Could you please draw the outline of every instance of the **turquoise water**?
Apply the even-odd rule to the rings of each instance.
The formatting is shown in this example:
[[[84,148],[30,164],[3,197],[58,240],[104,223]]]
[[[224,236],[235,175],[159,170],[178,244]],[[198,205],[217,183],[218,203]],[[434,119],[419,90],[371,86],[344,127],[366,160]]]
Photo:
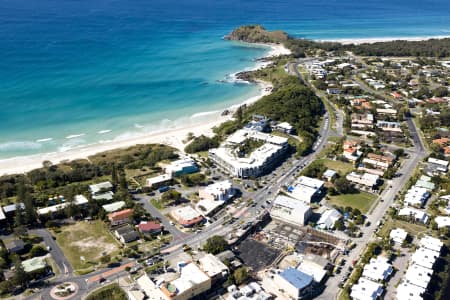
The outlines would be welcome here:
[[[240,24],[260,23],[271,29],[282,29],[295,36],[317,39],[382,37],[402,37],[450,35],[450,1],[365,1],[358,3],[349,0],[333,1],[269,1],[265,0],[229,1],[193,0],[180,1],[168,0],[135,1],[115,0],[41,0],[37,1],[15,0],[0,0],[0,148],[0,158],[64,150],[105,140],[118,139],[184,124],[201,119],[191,117],[198,112],[218,111],[258,94],[258,87],[229,81],[230,74],[254,66],[254,59],[266,54],[268,49],[251,47],[222,40],[224,35]]]

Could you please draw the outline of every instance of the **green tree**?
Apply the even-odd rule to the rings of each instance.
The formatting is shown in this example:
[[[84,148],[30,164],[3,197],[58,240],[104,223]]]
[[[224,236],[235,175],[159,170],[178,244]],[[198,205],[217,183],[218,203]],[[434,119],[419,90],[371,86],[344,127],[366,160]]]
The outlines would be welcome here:
[[[12,280],[15,285],[18,285],[24,288],[25,287],[26,287],[29,280],[29,275],[25,271],[20,260],[20,259],[15,262],[14,276],[13,274]]]
[[[30,251],[30,256],[33,257],[42,256],[46,254],[47,254],[47,250],[42,247],[43,246],[38,245],[34,245]]]
[[[207,240],[203,248],[204,250],[205,251],[214,255],[222,252],[228,249],[228,244],[226,240],[221,236],[219,236],[215,235],[207,239]]]
[[[101,263],[106,264],[110,262],[111,260],[111,259],[110,255],[103,255],[100,259]]]
[[[116,164],[113,163],[112,167],[111,174],[112,185],[116,188],[119,182],[118,174],[117,172],[117,168]]]
[[[239,285],[247,281],[247,280],[249,276],[248,269],[245,267],[241,267],[237,269],[236,269],[233,274],[234,280],[236,285]]]
[[[337,220],[336,220],[334,224],[334,228],[337,230],[341,231],[345,229],[345,226],[343,221],[342,218]]]

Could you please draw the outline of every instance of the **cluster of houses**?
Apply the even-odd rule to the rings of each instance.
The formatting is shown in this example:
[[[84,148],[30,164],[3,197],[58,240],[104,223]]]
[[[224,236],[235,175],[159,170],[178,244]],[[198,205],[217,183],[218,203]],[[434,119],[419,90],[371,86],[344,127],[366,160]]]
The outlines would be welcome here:
[[[147,178],[146,182],[146,186],[150,188],[154,189],[169,185],[175,177],[178,177],[183,175],[195,173],[199,171],[199,168],[195,161],[191,158],[185,157],[187,158],[180,159],[172,162],[165,167],[165,173],[151,178]]]
[[[434,272],[433,269],[440,255],[443,244],[439,239],[429,236],[425,236],[420,239],[418,247],[411,256],[409,261],[409,265],[403,277],[402,282],[398,285],[396,299],[399,300],[406,300],[423,299],[423,296],[432,280],[432,276]]]
[[[358,283],[352,286],[350,295],[352,299],[359,300],[366,300],[370,299],[375,300],[382,296],[384,292],[384,284],[389,278],[393,272],[393,268],[388,259],[380,255],[371,259],[368,264],[365,265],[363,269],[362,276],[359,278]]]

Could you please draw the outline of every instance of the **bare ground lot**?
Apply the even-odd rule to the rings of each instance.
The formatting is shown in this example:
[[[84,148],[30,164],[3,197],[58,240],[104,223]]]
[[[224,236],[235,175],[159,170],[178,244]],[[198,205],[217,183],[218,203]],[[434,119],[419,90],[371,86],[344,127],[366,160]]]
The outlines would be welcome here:
[[[265,244],[250,238],[245,240],[237,247],[239,252],[238,257],[255,272],[257,272],[263,269],[268,266],[280,255],[281,251],[273,248]]]

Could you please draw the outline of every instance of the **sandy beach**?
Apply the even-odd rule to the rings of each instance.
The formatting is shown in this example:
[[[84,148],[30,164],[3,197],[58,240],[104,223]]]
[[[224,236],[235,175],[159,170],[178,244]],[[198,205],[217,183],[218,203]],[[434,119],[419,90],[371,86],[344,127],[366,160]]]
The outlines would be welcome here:
[[[196,136],[204,135],[209,136],[213,135],[212,128],[232,118],[232,113],[222,117],[221,112],[205,113],[199,113],[190,117],[183,127],[169,129],[164,131],[152,132],[140,136],[122,140],[110,141],[68,150],[63,152],[56,152],[26,156],[23,156],[0,160],[0,175],[14,174],[27,172],[34,169],[42,167],[42,162],[47,160],[55,164],[66,161],[86,158],[97,153],[115,149],[128,147],[139,144],[153,144],[157,143],[170,145],[182,151],[186,145],[182,142],[191,131]],[[245,104],[248,105],[255,102],[264,96],[270,94],[271,88],[271,84],[266,82],[258,82],[260,89],[259,95],[248,99],[242,99],[245,101],[227,108],[231,112],[241,105]],[[274,44],[270,44],[271,49],[266,57],[271,57],[290,54],[290,51],[282,45]],[[266,66],[270,62],[258,63],[256,68],[261,68]]]
[[[337,42],[343,44],[359,44],[370,43],[385,42],[397,40],[410,41],[423,41],[431,39],[437,39],[450,38],[450,36],[429,36],[425,37],[387,37],[375,38],[347,39],[343,39],[321,40],[315,40],[318,42]]]

